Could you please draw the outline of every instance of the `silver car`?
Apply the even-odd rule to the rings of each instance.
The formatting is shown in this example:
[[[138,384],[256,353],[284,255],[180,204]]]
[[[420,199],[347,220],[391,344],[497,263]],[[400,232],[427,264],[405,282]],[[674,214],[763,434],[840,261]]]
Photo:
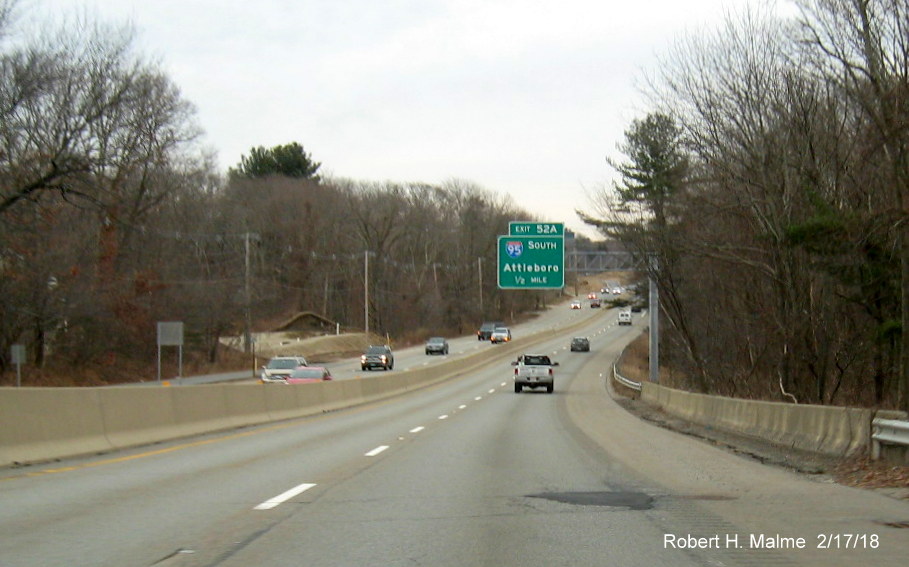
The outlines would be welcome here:
[[[297,368],[303,366],[309,366],[304,356],[278,356],[270,359],[269,362],[261,367],[260,378],[262,382],[282,381]]]
[[[511,341],[512,337],[510,329],[505,327],[500,327],[495,329],[492,333],[490,337],[490,342],[494,344],[500,343],[507,342]]]
[[[436,354],[447,355],[449,352],[449,345],[447,340],[442,337],[431,337],[426,341],[425,348],[425,355],[431,355]]]

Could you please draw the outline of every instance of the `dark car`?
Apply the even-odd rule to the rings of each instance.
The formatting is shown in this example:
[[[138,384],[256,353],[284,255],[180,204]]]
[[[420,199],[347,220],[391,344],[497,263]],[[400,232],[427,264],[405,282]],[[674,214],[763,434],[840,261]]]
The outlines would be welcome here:
[[[590,343],[588,337],[575,337],[571,339],[570,350],[573,352],[590,352]]]
[[[477,336],[478,340],[490,340],[493,331],[497,328],[505,327],[504,323],[500,321],[494,321],[490,322],[484,322],[480,328],[477,332]]]
[[[449,352],[449,346],[447,340],[442,337],[431,337],[426,341],[425,350],[426,355],[437,354],[447,355]]]
[[[393,369],[394,365],[394,357],[391,348],[385,344],[380,346],[369,346],[366,351],[361,357],[361,370],[371,370],[374,368],[381,368],[387,371]]]

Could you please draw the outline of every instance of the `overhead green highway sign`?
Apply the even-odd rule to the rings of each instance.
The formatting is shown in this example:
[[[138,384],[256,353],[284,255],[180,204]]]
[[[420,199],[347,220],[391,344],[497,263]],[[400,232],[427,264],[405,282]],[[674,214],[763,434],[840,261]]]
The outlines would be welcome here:
[[[564,287],[564,236],[528,236],[506,235],[498,237],[498,287],[504,289],[558,289]]]

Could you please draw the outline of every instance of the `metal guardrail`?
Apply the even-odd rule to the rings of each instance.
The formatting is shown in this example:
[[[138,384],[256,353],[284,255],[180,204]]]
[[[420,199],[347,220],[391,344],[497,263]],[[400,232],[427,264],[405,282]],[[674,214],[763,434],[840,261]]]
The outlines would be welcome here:
[[[630,380],[620,375],[617,369],[617,364],[614,363],[613,368],[613,376],[616,381],[625,386],[632,389],[640,392],[642,388],[641,383]]]
[[[894,444],[909,447],[909,421],[878,418],[873,418],[872,423],[872,458],[877,461],[881,455],[881,444]]]

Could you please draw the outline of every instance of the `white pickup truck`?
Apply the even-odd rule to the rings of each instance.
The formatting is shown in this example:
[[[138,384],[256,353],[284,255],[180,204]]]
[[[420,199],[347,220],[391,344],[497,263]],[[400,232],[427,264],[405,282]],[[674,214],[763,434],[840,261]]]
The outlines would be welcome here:
[[[524,387],[532,388],[545,387],[548,393],[552,393],[554,389],[554,378],[553,367],[558,366],[559,362],[553,362],[548,355],[538,354],[522,354],[512,364],[514,367],[514,387],[516,393],[520,393]]]

